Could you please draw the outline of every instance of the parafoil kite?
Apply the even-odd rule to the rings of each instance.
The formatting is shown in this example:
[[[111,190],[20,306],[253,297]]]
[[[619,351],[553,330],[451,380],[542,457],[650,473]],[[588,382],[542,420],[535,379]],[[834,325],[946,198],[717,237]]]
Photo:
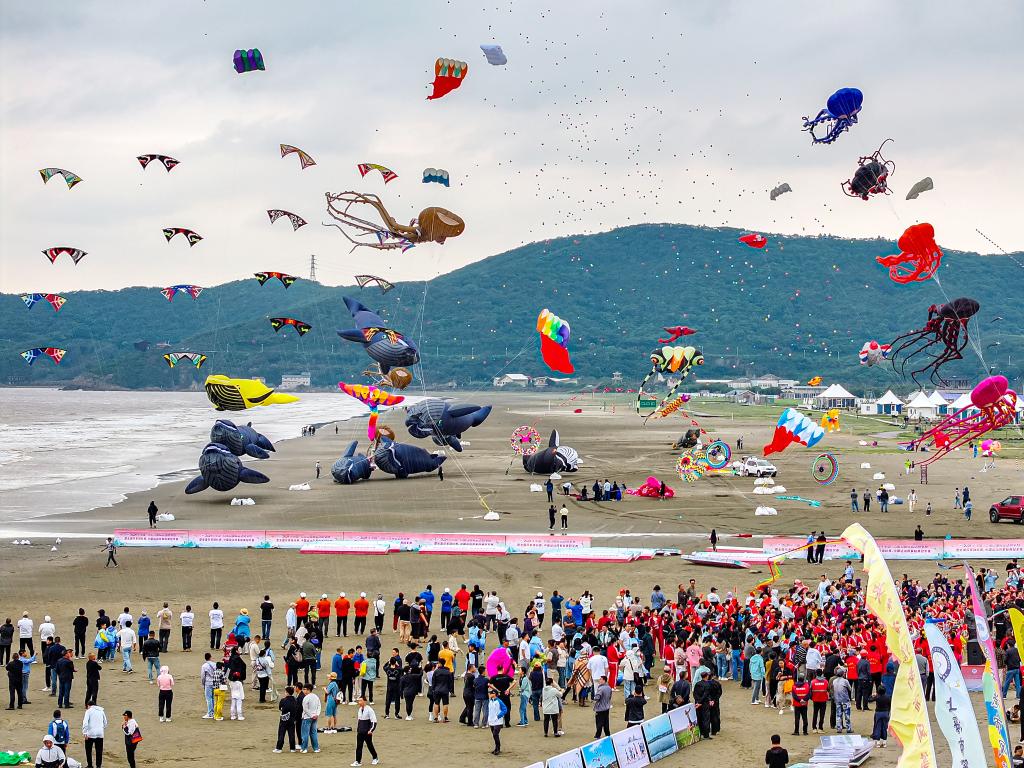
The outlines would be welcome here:
[[[253,274],[262,287],[268,280],[277,278],[286,289],[299,279],[299,277],[280,272],[271,271],[273,272],[258,272]]]
[[[449,178],[449,174],[447,170],[434,168],[427,168],[423,170],[422,179],[422,183],[437,183],[449,187],[450,183]]]
[[[570,374],[575,371],[570,359],[567,346],[570,335],[570,324],[558,317],[545,308],[540,313],[537,320],[536,327],[541,339],[541,354],[546,365],[553,371]]]
[[[386,375],[392,367],[409,367],[419,362],[418,350],[414,343],[395,330],[388,328],[384,320],[376,313],[370,310],[360,302],[349,297],[342,297],[357,327],[353,329],[337,330],[338,335],[345,339],[363,344],[368,355],[378,363],[382,375]]]
[[[269,482],[269,478],[258,471],[246,468],[239,459],[226,446],[216,443],[209,443],[203,450],[198,465],[200,476],[192,480],[185,488],[185,493],[191,495],[210,488],[223,492],[232,490],[240,483],[260,484]]]
[[[997,430],[1014,422],[1017,397],[1016,392],[1009,389],[1008,380],[1002,376],[991,376],[982,380],[970,393],[971,405],[947,416],[935,427],[912,442],[918,446],[928,439],[933,442],[936,450],[922,460],[917,460],[918,465],[925,466],[948,454],[955,449],[993,430]]]
[[[828,409],[821,418],[820,425],[829,433],[836,431],[841,431],[840,413],[838,409]]]
[[[193,365],[198,371],[207,359],[206,355],[200,353],[188,352],[175,352],[162,355],[170,368],[174,368],[180,361],[184,360]]]
[[[507,58],[500,45],[492,44],[482,44],[480,46],[489,64],[497,66],[502,66],[507,64]]]
[[[405,423],[411,436],[418,438],[430,438],[436,445],[443,446],[447,445],[458,452],[462,451],[461,437],[464,432],[483,423],[490,414],[492,406],[463,405],[456,406],[440,398],[426,398],[408,408]]]
[[[167,287],[160,290],[161,294],[170,302],[173,301],[174,296],[178,293],[186,293],[195,301],[204,289],[200,286],[184,284]]]
[[[892,342],[890,355],[895,370],[897,358],[902,352],[910,350],[902,359],[901,374],[905,371],[908,362],[923,352],[929,361],[926,365],[912,372],[911,377],[917,383],[917,375],[930,371],[930,379],[937,384],[945,384],[939,372],[941,366],[952,361],[962,359],[962,352],[969,342],[967,324],[980,308],[979,303],[972,298],[962,297],[942,305],[931,305],[928,310],[928,319],[923,327],[899,336]]]
[[[697,331],[686,326],[675,326],[673,327],[664,327],[663,330],[671,336],[667,339],[659,338],[657,342],[664,344],[669,344],[684,336],[695,335]]]
[[[66,254],[70,256],[76,266],[88,253],[76,248],[61,246],[47,249],[42,252],[53,264],[59,256]]]
[[[316,164],[315,160],[306,152],[294,146],[285,144],[280,144],[281,157],[283,158],[288,155],[294,153],[298,155],[300,162],[300,170],[304,170],[308,167]]]
[[[703,365],[704,359],[701,351],[692,346],[682,347],[666,346],[655,350],[650,354],[651,370],[644,378],[637,392],[636,405],[637,414],[649,417],[658,409],[656,408],[647,414],[640,414],[645,385],[657,374],[673,373],[678,375],[678,379],[661,402],[663,404],[673,399],[678,388],[689,374],[693,367]]]
[[[761,249],[767,245],[767,238],[759,233],[749,233],[738,238],[739,242],[743,243],[750,247]]]
[[[146,154],[136,157],[140,163],[141,167],[145,170],[150,162],[157,160],[164,166],[166,171],[169,172],[181,162],[171,157],[159,154]]]
[[[72,172],[64,169],[56,168],[45,168],[38,170],[45,185],[53,176],[59,175],[63,177],[69,190],[84,180]]]
[[[217,420],[211,429],[210,442],[220,444],[237,456],[247,455],[259,459],[267,459],[275,449],[271,441],[252,427],[251,423],[247,425],[237,425],[229,420]]]
[[[928,280],[933,276],[939,267],[944,254],[936,242],[932,225],[928,223],[920,223],[908,227],[899,239],[897,245],[902,253],[881,257],[876,257],[876,261],[883,266],[888,267],[890,278],[896,282],[903,284]]]
[[[379,469],[400,479],[408,478],[411,474],[432,472],[442,465],[447,457],[443,455],[432,454],[419,447],[395,442],[382,436],[379,445],[373,454],[373,463]]]
[[[300,337],[311,331],[312,326],[309,324],[291,317],[271,317],[269,321],[276,334],[282,327],[289,326],[294,327]]]
[[[812,119],[804,117],[803,130],[809,132],[812,137],[812,144],[831,144],[844,132],[858,122],[858,115],[862,108],[863,100],[863,94],[858,88],[842,88],[833,93],[827,100],[826,108],[820,110],[818,114]],[[816,135],[816,129],[820,126],[825,132],[820,136]]]
[[[920,194],[934,189],[933,181],[930,177],[926,177],[917,182],[911,187],[906,196],[905,200],[917,199]]]
[[[23,358],[30,366],[33,365],[36,359],[44,355],[50,358],[54,363],[59,365],[66,354],[68,350],[54,347],[46,347],[44,348],[35,348],[26,350],[20,353]]]
[[[807,386],[817,386],[821,384],[823,380],[821,376],[815,376],[807,381]]]
[[[369,407],[370,413],[367,430],[368,439],[375,440],[377,433],[376,427],[378,419],[380,406],[394,406],[404,401],[405,397],[401,395],[394,395],[386,392],[372,385],[350,384],[343,382],[338,382],[338,387],[346,394],[358,400]]]
[[[813,447],[822,439],[825,433],[823,428],[804,415],[792,408],[786,408],[779,417],[772,442],[764,446],[763,451],[764,456],[785,450],[790,444],[795,443],[808,447]]]
[[[880,344],[875,340],[870,340],[863,345],[859,353],[860,364],[869,366],[870,367],[880,362],[889,358],[891,351],[891,345],[887,344]]]
[[[175,236],[179,234],[183,235],[187,240],[191,248],[193,246],[203,239],[199,234],[189,229],[178,227],[170,227],[162,230],[165,237],[168,242]]]
[[[343,484],[352,484],[361,480],[369,479],[373,469],[371,462],[366,456],[356,454],[358,441],[352,441],[348,446],[344,454],[331,466],[331,473],[336,483]]]
[[[863,156],[858,159],[858,167],[853,177],[842,184],[841,187],[846,195],[852,197],[859,197],[864,200],[868,200],[870,196],[881,194],[890,194],[887,185],[888,176],[894,172],[895,166],[894,162],[885,160],[881,153],[885,143],[893,140],[887,138],[876,151],[868,156]]]
[[[292,226],[294,231],[301,227],[306,225],[308,222],[298,215],[291,212],[279,209],[268,209],[267,213],[272,224],[279,218],[283,216],[287,216]]]
[[[356,166],[360,173],[361,177],[365,177],[371,170],[375,170],[379,172],[386,184],[392,180],[399,178],[397,174],[387,167],[373,163],[360,163]]]
[[[356,275],[355,278],[360,288],[365,288],[369,283],[374,283],[381,289],[381,293],[385,294],[389,291],[394,288],[394,285],[390,282],[382,278],[372,275]]]
[[[358,236],[371,235],[376,242],[355,239],[343,228],[337,224],[330,224],[325,226],[336,226],[355,247],[366,246],[384,250],[397,249],[405,251],[419,243],[434,242],[443,244],[448,237],[456,237],[465,230],[465,222],[456,214],[443,208],[431,206],[422,210],[411,225],[401,225],[387,210],[377,195],[352,192],[345,192],[339,194],[327,193],[328,214]],[[368,205],[379,215],[384,224],[377,224],[355,216],[350,209],[355,205]]]
[[[670,499],[674,497],[674,489],[665,485],[654,476],[649,476],[646,480],[644,484],[636,488],[627,489],[626,494],[648,498],[659,498]]]
[[[61,295],[50,293],[30,293],[19,296],[30,310],[35,303],[42,301],[48,302],[56,312],[59,312],[63,305],[66,303],[67,299]]]
[[[204,384],[207,396],[217,410],[239,411],[254,407],[295,402],[300,399],[296,396],[277,393],[258,380],[231,378],[222,374],[208,376]]]
[[[792,191],[791,186],[785,182],[773,188],[770,192],[770,199],[773,201],[783,194]]]
[[[444,58],[438,58],[435,63],[435,78],[432,83],[433,91],[426,99],[431,100],[441,98],[456,88],[460,87],[468,70],[468,66],[465,62]]]
[[[233,56],[233,63],[235,71],[240,74],[259,70],[262,71],[266,69],[262,55],[259,49],[236,49]]]
[[[556,472],[574,472],[578,470],[579,455],[576,450],[568,446],[561,446],[558,430],[552,430],[547,447],[531,454],[522,454],[523,469],[532,474],[549,475]]]

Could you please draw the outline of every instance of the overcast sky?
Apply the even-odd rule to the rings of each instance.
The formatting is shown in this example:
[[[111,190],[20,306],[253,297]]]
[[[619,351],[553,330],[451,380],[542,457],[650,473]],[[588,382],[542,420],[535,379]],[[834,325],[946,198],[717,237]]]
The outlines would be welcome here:
[[[1021,176],[1024,171],[1023,4],[1009,1],[978,4],[940,0],[866,0],[856,3],[645,0],[534,2],[515,0],[364,2],[60,2],[0,3],[0,290],[11,292],[191,283],[208,286],[271,269],[305,276],[314,253],[321,281],[339,285],[366,271],[393,279],[426,278],[527,242],[643,222],[724,225],[771,232],[896,238],[911,222],[931,221],[944,247],[993,252],[976,228],[1007,250],[1023,249]],[[452,209],[467,221],[466,233],[442,246],[425,244],[403,254],[351,248],[337,230],[325,227],[325,191],[377,192],[400,222],[430,204]],[[856,85],[866,94],[860,123],[832,146],[811,146],[799,118],[817,112],[833,89]],[[885,154],[896,162],[892,197],[862,202],[839,192],[858,161],[891,136]],[[438,101],[425,100],[437,56],[465,60],[470,69],[462,87]],[[231,65],[235,48],[259,47],[268,69],[239,76]],[[39,251],[63,244],[89,252],[76,267],[64,256],[53,266]],[[85,179],[70,192],[59,177],[43,185],[38,169],[64,167]],[[170,154],[182,163],[169,174],[157,163],[142,171],[135,157],[147,153]],[[285,219],[270,225],[266,209],[292,210],[310,223],[294,233]],[[359,162],[383,163],[400,175],[386,186],[376,173],[360,179]],[[280,158],[278,144],[298,145],[318,164],[300,172],[297,157]],[[205,238],[193,248],[181,237],[166,243],[161,229],[189,227]],[[448,169],[452,187],[420,183],[426,166]],[[509,65],[489,66],[478,46],[502,44]],[[906,189],[925,175],[934,178],[935,190],[905,202]],[[784,180],[795,190],[771,203],[767,191]]]

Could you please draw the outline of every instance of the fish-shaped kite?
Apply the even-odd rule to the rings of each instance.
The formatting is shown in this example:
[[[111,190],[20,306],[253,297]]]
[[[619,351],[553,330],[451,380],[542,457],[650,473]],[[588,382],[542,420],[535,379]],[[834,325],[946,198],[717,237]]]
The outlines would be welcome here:
[[[161,293],[169,302],[173,301],[174,296],[178,293],[187,293],[195,301],[204,289],[200,286],[185,284],[171,286],[161,289]]]
[[[50,293],[29,293],[19,296],[30,310],[35,303],[41,301],[45,301],[49,303],[55,311],[59,312],[63,305],[66,303],[67,299],[61,295]]]
[[[187,240],[191,248],[204,238],[194,231],[186,228],[176,227],[170,227],[162,230],[165,237],[168,242],[175,236],[179,234],[183,235]]]
[[[370,408],[370,415],[367,430],[368,438],[373,441],[376,437],[376,428],[380,406],[394,406],[404,401],[404,396],[391,394],[372,385],[350,384],[343,382],[338,382],[338,386],[343,392],[365,404]]]
[[[39,169],[39,172],[44,183],[48,182],[52,177],[58,175],[62,176],[66,183],[69,190],[84,180],[72,172],[64,169],[56,168],[50,168]]]
[[[66,354],[68,350],[54,347],[46,347],[44,348],[35,348],[24,351],[20,353],[23,358],[30,366],[34,364],[35,360],[41,356],[45,355],[51,358],[55,364],[60,364],[63,358]]]

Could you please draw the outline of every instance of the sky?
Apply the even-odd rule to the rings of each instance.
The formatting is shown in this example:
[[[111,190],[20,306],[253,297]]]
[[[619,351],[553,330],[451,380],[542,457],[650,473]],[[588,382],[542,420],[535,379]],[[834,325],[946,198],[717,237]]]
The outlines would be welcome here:
[[[1024,5],[1008,0],[978,6],[944,0],[866,0],[856,3],[643,0],[572,2],[421,0],[382,3],[177,0],[173,3],[71,2],[0,3],[0,292],[41,292],[189,283],[206,287],[271,269],[307,277],[312,254],[322,283],[351,285],[355,274],[372,273],[393,280],[426,279],[529,242],[648,222],[725,226],[774,233],[896,238],[912,222],[931,221],[943,248],[988,252],[1024,250],[1021,227],[1024,103],[1019,97],[1024,60]],[[377,193],[395,218],[404,223],[429,204],[451,209],[466,221],[466,232],[442,245],[424,244],[405,252],[356,249],[327,221],[325,192]],[[800,117],[817,113],[834,89],[856,86],[866,94],[859,124],[831,146],[812,146]],[[864,201],[843,196],[840,185],[888,137],[884,155],[896,163],[891,196]],[[426,100],[437,56],[469,63],[463,86],[439,100]],[[235,48],[260,48],[267,70],[237,75],[231,63]],[[84,180],[69,191],[59,176],[43,185],[38,169],[64,167]],[[40,252],[57,245],[88,252],[76,267],[66,255],[53,264]],[[143,171],[135,157],[147,153],[170,155],[181,162],[169,173],[156,162]],[[399,175],[386,186],[379,174],[358,175],[358,163],[384,164]],[[489,66],[479,45],[500,43],[508,58],[507,66]],[[291,210],[309,223],[295,232],[285,218],[270,224],[267,209]],[[308,151],[317,164],[301,171],[297,156],[280,157],[282,142]],[[164,227],[191,228],[204,238],[192,248],[181,236],[166,242]],[[450,188],[420,181],[427,166],[449,170]],[[933,177],[936,189],[908,202],[904,193],[923,176]],[[785,180],[794,191],[771,202],[767,191]]]

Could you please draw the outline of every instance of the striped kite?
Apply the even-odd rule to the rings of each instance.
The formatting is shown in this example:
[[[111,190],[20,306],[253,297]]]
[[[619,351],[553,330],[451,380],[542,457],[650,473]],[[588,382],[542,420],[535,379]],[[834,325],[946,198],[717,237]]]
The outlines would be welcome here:
[[[84,180],[72,172],[64,169],[56,168],[46,168],[38,170],[45,185],[53,176],[61,175],[65,181],[69,190]]]
[[[294,153],[297,154],[300,160],[300,170],[304,170],[308,167],[316,164],[313,158],[308,154],[302,150],[291,145],[282,144],[280,145],[281,157],[283,158],[290,154]]]
[[[200,286],[185,284],[180,284],[171,286],[161,289],[161,293],[169,302],[173,301],[174,296],[178,293],[187,293],[195,301],[204,289]]]
[[[373,163],[361,163],[356,166],[363,178],[372,170],[379,171],[383,179],[385,184],[399,177],[395,172],[381,165]]]

